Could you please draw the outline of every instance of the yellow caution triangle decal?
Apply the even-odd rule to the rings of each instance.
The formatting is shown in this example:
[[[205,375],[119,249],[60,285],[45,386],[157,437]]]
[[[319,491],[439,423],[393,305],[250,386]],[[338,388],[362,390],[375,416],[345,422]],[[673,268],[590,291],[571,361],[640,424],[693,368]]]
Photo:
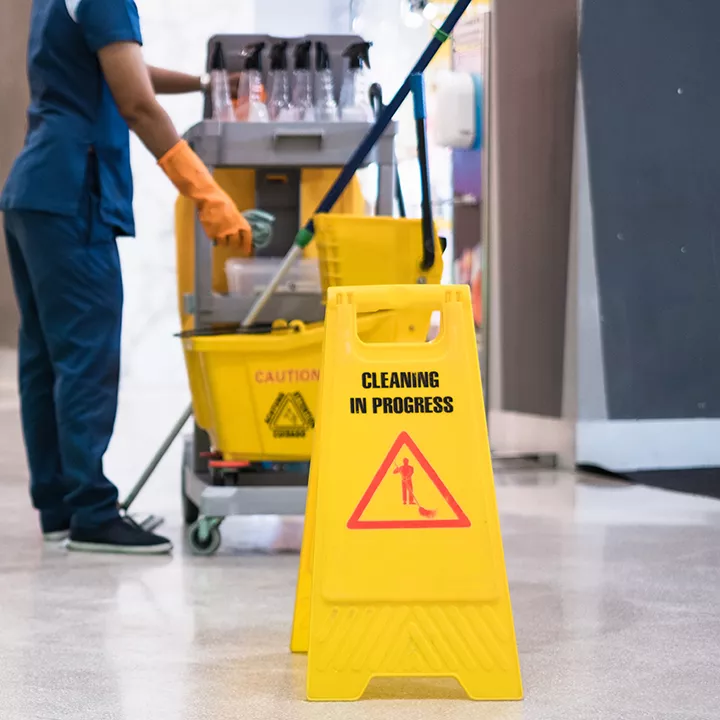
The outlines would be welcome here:
[[[470,527],[470,521],[408,433],[403,431],[393,445],[347,524],[348,529],[354,530],[367,529],[396,529]],[[430,492],[418,491],[416,463],[431,483]],[[400,484],[392,483],[393,489],[385,481],[399,474],[401,479]],[[437,496],[434,505],[427,504],[430,496]],[[397,502],[392,502],[389,496],[390,492]],[[424,498],[422,506],[418,497]],[[402,461],[397,462],[402,453]],[[411,457],[415,464],[410,463]]]

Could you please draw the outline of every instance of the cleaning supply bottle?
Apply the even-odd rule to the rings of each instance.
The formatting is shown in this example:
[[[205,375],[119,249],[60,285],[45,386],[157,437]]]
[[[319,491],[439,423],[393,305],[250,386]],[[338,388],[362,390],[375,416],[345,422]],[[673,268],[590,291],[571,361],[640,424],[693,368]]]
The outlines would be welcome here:
[[[270,93],[267,108],[270,121],[284,122],[293,121],[293,115],[290,102],[290,86],[288,74],[287,41],[279,41],[272,46],[270,56],[270,73],[268,77],[268,84],[270,88]]]
[[[335,85],[330,60],[330,54],[326,43],[318,41],[316,45],[315,67],[316,71],[316,88],[315,119],[319,122],[334,122],[339,120],[338,108],[335,96]]]
[[[241,75],[238,93],[238,105],[236,115],[238,120],[252,122],[269,122],[268,110],[265,101],[265,92],[262,74],[262,53],[265,47],[264,41],[247,46],[243,51],[244,65]]]
[[[371,122],[373,118],[373,111],[369,101],[368,85],[366,67],[370,69],[369,50],[373,43],[366,42],[357,42],[349,46],[343,53],[343,57],[348,58],[348,68],[345,75],[341,92],[340,117],[343,122]]]
[[[235,120],[235,112],[232,104],[229,80],[225,60],[223,48],[222,44],[218,42],[215,46],[211,57],[210,74],[210,81],[212,109],[212,119],[223,122]]]
[[[313,103],[313,95],[311,65],[311,55],[312,41],[305,41],[296,46],[294,52],[294,66],[292,100],[291,104],[294,120],[301,122],[315,122],[315,111]]]

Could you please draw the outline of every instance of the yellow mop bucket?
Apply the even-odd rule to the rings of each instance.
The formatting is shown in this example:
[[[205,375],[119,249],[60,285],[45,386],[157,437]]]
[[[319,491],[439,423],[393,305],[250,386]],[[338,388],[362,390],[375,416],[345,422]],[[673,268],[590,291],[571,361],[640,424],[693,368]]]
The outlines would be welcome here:
[[[316,417],[324,327],[322,323],[307,325],[295,322],[278,324],[271,331],[215,335],[191,335],[183,338],[194,402],[197,422],[210,434],[213,447],[222,452],[225,459],[256,461],[306,461],[310,459]],[[403,326],[397,313],[379,312],[361,317],[358,322],[359,335],[366,343],[392,342],[415,334]]]
[[[422,267],[424,257],[422,220],[416,219],[329,214],[319,214],[314,217],[315,243],[317,247],[322,288],[325,294],[330,287],[342,286],[440,284],[443,272],[442,245],[435,231],[435,253],[433,266],[425,272]],[[390,342],[424,342],[428,335],[431,323],[431,313],[422,308],[393,311],[400,327],[410,334],[404,340],[399,337],[391,338]]]
[[[427,272],[421,269],[423,258],[423,244],[422,221],[417,219],[330,214],[319,214],[314,217],[315,241],[317,247],[323,292],[330,287],[345,286],[416,284],[440,284],[443,271],[442,250],[439,238],[435,233],[435,262]]]

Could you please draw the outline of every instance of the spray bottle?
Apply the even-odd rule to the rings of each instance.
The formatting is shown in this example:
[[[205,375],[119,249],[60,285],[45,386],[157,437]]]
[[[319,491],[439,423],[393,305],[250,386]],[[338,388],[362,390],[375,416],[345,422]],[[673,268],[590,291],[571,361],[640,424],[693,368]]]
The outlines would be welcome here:
[[[231,97],[228,73],[227,72],[223,48],[222,43],[217,43],[214,48],[210,64],[211,74],[211,83],[212,119],[223,122],[235,120],[235,115]]]
[[[280,41],[273,45],[270,54],[270,71],[268,82],[270,89],[270,95],[267,107],[270,121],[285,122],[294,120],[290,102],[290,84],[288,74],[287,41]]]
[[[339,118],[337,103],[335,97],[334,79],[331,67],[330,54],[326,43],[317,41],[315,62],[316,72],[316,83],[317,97],[315,105],[315,117],[318,122],[336,122]]]
[[[343,52],[343,56],[348,58],[349,64],[345,75],[341,92],[341,103],[340,114],[342,122],[372,122],[374,115],[369,101],[368,84],[365,67],[370,68],[369,55],[369,50],[373,43],[367,42],[358,42],[351,45]]]
[[[292,109],[294,120],[302,122],[312,122],[316,119],[313,104],[312,77],[310,67],[310,54],[312,45],[312,41],[305,41],[296,46],[294,52],[294,67],[292,101]]]
[[[238,95],[237,120],[253,122],[269,122],[268,107],[265,104],[265,92],[262,75],[262,53],[265,46],[264,41],[247,46],[243,51],[244,66],[240,81]]]

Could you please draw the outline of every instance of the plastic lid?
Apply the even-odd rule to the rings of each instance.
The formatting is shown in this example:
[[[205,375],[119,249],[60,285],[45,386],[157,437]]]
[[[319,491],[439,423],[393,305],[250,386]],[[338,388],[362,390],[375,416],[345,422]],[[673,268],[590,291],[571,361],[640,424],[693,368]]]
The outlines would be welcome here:
[[[331,59],[327,44],[323,42],[319,41],[316,44],[316,71],[323,71],[331,69]]]
[[[222,43],[217,42],[214,47],[211,58],[210,67],[211,71],[225,71],[227,66],[225,60],[224,52]]]
[[[244,68],[246,70],[256,70],[260,71],[262,68],[262,52],[265,47],[266,42],[260,42],[246,46],[243,50],[243,56],[245,57]]]
[[[312,42],[310,41],[305,41],[296,45],[294,52],[294,56],[295,70],[309,70],[311,64],[310,57]]]
[[[372,43],[363,41],[352,44],[345,49],[343,56],[349,58],[349,69],[362,69],[365,65],[370,69],[369,50],[372,46]]]
[[[286,41],[281,41],[274,44],[271,49],[270,56],[270,67],[271,71],[280,71],[287,70],[288,66],[287,50],[288,42]]]

